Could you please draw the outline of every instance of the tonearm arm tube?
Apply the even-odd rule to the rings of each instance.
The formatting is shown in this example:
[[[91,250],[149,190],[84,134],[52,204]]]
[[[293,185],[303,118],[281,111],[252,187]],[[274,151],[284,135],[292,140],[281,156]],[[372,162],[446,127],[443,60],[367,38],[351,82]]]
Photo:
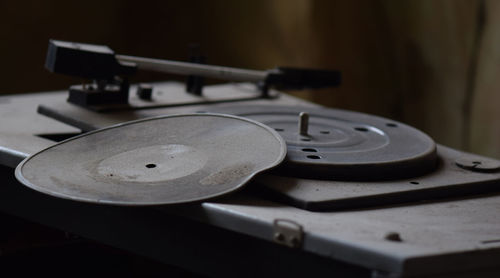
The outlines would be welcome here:
[[[137,64],[138,69],[183,75],[194,75],[230,81],[247,82],[254,82],[256,83],[265,81],[268,74],[268,71],[262,71],[236,68],[220,66],[199,64],[195,63],[184,62],[150,58],[122,55],[115,55],[118,61],[123,62]]]

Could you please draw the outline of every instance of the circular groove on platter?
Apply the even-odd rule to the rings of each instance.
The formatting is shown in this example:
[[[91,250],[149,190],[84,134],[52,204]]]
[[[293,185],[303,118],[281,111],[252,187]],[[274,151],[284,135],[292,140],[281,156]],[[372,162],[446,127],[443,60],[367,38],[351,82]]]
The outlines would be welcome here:
[[[30,188],[58,197],[88,202],[118,205],[152,205],[175,204],[205,200],[211,198],[221,196],[242,188],[253,176],[282,162],[286,154],[286,144],[276,131],[258,122],[236,116],[205,113],[164,116],[125,123],[81,135],[56,144],[24,160],[16,169],[16,178]]]
[[[307,178],[357,180],[395,179],[399,178],[417,176],[435,169],[437,163],[436,144],[428,135],[410,126],[380,117],[345,110],[308,107],[256,105],[252,106],[236,106],[221,106],[212,109],[213,112],[228,113],[252,119],[267,125],[276,130],[285,139],[288,149],[287,157],[284,163],[277,169],[280,174]],[[299,115],[303,112],[308,114],[308,127],[307,134],[299,132]]]

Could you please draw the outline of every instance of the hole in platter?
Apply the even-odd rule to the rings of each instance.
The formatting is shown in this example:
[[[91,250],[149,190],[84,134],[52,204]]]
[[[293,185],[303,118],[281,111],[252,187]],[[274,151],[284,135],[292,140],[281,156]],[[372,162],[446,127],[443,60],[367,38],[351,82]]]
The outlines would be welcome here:
[[[387,123],[386,126],[391,127],[397,127],[397,124],[391,123]]]
[[[354,129],[358,131],[365,132],[369,131],[368,130],[367,128],[361,127],[355,127]]]
[[[482,163],[479,161],[474,161],[473,160],[472,164],[478,165]]]
[[[302,151],[307,152],[317,152],[317,150],[312,148],[305,148],[303,149],[302,150]]]
[[[158,165],[154,164],[153,164],[149,163],[151,164],[146,164],[145,167],[148,168],[154,168]]]
[[[419,182],[413,181],[409,183],[417,185],[419,184]]]
[[[303,141],[307,141],[305,142],[310,141],[311,141],[311,139],[307,138],[302,138],[299,140]]]
[[[321,157],[316,155],[308,155],[307,158],[312,159],[321,159]]]
[[[281,128],[275,128],[276,131],[281,132],[285,130]]]
[[[321,134],[330,134],[330,131],[320,131]]]

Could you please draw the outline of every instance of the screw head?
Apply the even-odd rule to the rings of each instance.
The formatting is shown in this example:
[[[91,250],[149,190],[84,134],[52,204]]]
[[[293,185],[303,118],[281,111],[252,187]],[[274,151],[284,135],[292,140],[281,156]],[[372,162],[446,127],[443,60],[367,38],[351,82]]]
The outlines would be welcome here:
[[[397,242],[401,242],[403,241],[399,233],[395,232],[390,232],[386,234],[384,238],[389,241]]]

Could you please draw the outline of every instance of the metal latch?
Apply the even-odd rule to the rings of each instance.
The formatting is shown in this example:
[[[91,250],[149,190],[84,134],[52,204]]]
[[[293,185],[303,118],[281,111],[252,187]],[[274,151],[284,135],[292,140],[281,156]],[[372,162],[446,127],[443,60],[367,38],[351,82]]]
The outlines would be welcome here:
[[[299,224],[291,220],[285,219],[275,219],[273,222],[273,238],[274,242],[293,248],[297,248],[301,246],[303,241],[303,227]]]

